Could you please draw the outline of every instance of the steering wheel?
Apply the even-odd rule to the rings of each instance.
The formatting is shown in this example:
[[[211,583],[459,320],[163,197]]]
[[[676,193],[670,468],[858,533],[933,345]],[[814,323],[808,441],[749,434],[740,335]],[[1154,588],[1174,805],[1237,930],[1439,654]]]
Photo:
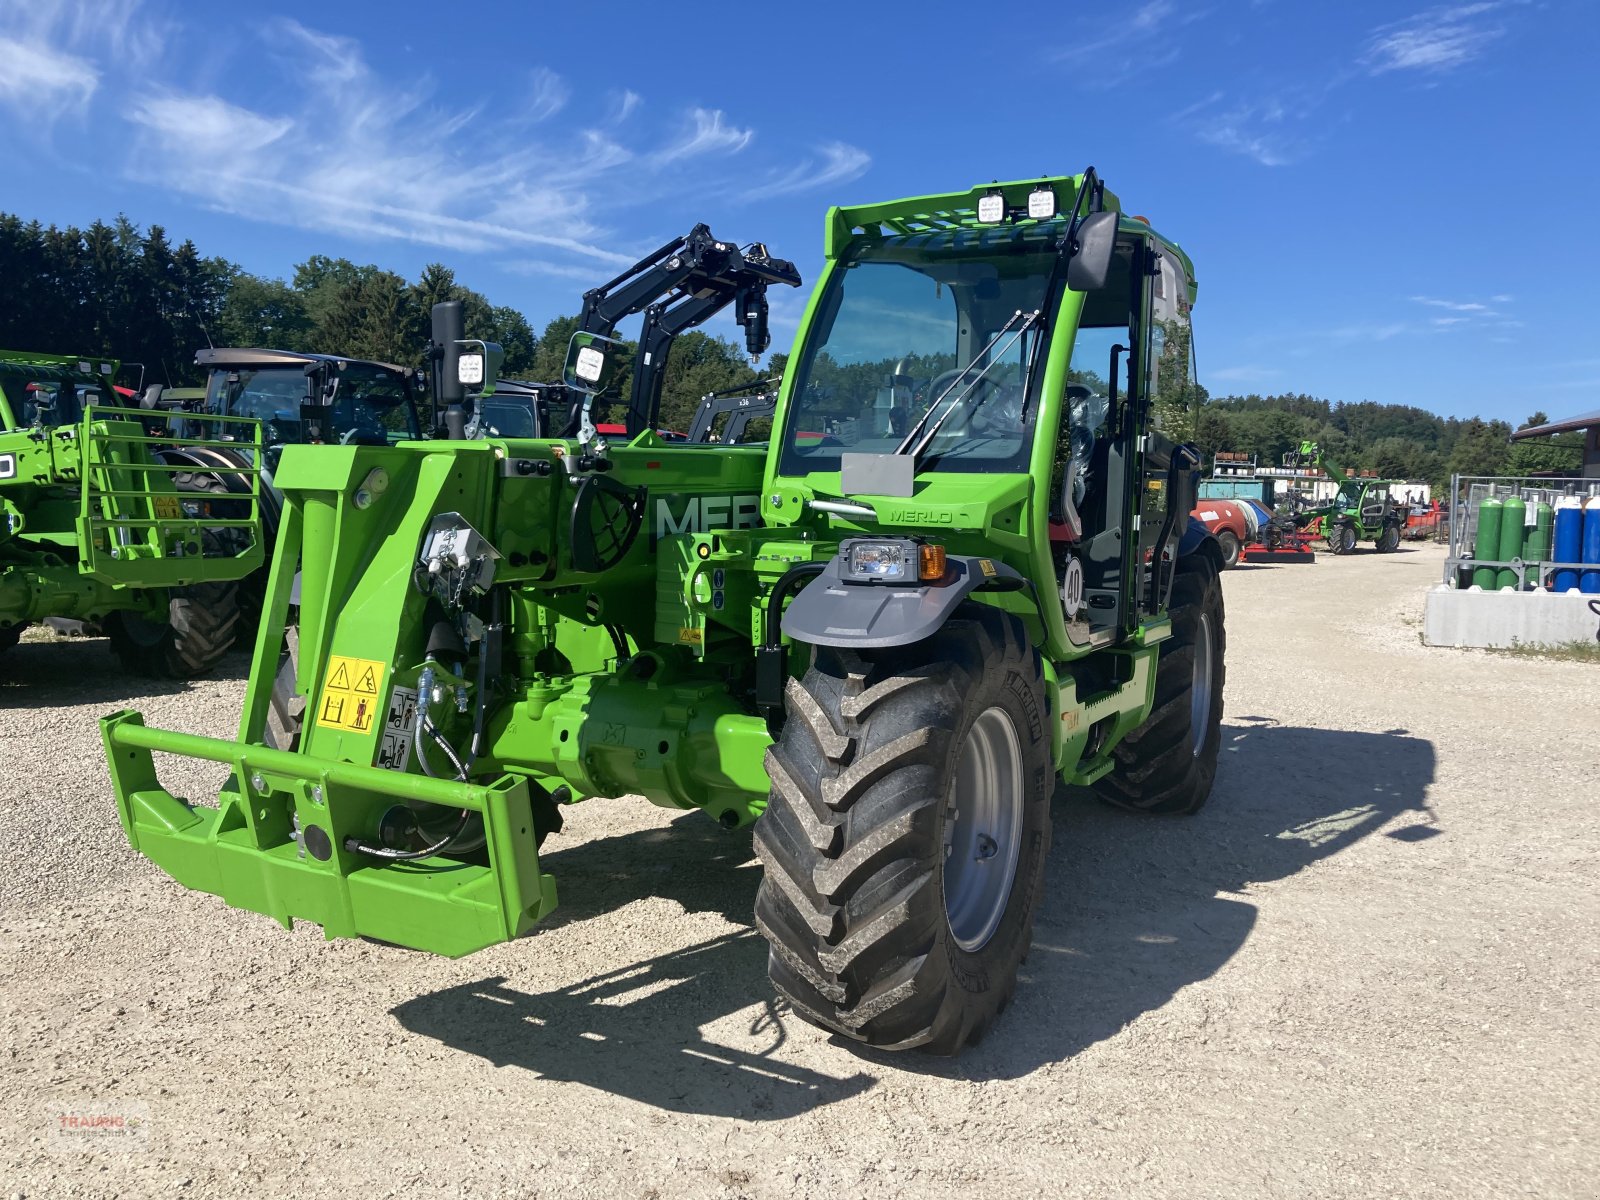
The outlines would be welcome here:
[[[957,414],[970,414],[977,405],[990,403],[995,392],[1003,390],[1006,386],[992,376],[978,375],[979,368],[968,367],[948,370],[935,377],[931,382],[927,392],[931,406],[939,405],[940,415],[934,418],[935,423],[943,417],[945,409],[954,398],[969,388],[974,389],[959,409],[953,410]],[[966,384],[957,386],[946,396],[945,391],[948,386],[964,376],[973,377]],[[985,425],[994,423],[988,420]]]

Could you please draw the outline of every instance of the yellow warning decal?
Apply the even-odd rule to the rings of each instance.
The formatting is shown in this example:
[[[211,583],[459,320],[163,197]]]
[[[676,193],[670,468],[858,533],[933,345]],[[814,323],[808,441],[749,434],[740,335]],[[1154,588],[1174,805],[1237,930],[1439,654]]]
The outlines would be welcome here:
[[[181,519],[184,515],[179,500],[176,496],[156,495],[153,498],[155,515],[159,519]]]
[[[361,733],[371,733],[378,708],[386,666],[380,661],[341,656],[331,656],[328,666],[317,715],[318,725]]]
[[[704,639],[704,631],[698,628],[686,627],[680,627],[679,634],[679,643],[696,646],[703,645]]]
[[[997,574],[997,570],[992,560],[986,559],[979,559],[979,565],[982,572],[986,577],[995,577]]]

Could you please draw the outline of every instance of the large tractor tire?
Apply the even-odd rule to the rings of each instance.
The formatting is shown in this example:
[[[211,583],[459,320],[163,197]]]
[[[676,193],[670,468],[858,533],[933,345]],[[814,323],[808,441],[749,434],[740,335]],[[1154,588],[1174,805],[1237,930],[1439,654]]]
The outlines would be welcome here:
[[[153,678],[190,679],[210,673],[235,644],[239,628],[239,583],[215,581],[169,590],[168,619],[164,624],[130,612],[113,613],[102,623],[114,652],[128,671]],[[174,476],[174,484],[181,493],[226,494],[226,487],[214,476],[203,473],[180,473]],[[236,552],[228,531],[206,530],[203,535],[206,556],[223,557]]]
[[[185,679],[200,677],[215,669],[234,644],[237,624],[237,591],[234,583],[208,583],[170,590],[168,620],[164,624],[130,612],[112,613],[103,624],[112,648],[126,671],[152,678]]]
[[[306,705],[305,698],[296,694],[295,683],[298,655],[298,623],[291,619],[285,630],[285,649],[281,655],[273,686],[263,736],[263,743],[270,748],[291,751],[297,749]]]
[[[1171,598],[1172,637],[1161,643],[1152,711],[1143,724],[1113,748],[1114,770],[1095,785],[1096,793],[1107,802],[1121,808],[1152,814],[1191,814],[1200,810],[1210,796],[1218,759],[1225,678],[1225,635],[1223,595],[1215,566],[1198,554],[1180,558]]]
[[[1356,548],[1357,538],[1354,528],[1347,524],[1334,524],[1326,527],[1324,535],[1330,552],[1337,555],[1349,554]]]
[[[756,901],[756,923],[770,943],[769,973],[777,990],[809,1021],[870,1045],[952,1055],[979,1039],[1007,1005],[1029,945],[1050,839],[1049,807],[1054,781],[1042,671],[1019,621],[995,608],[972,604],[933,637],[912,646],[859,652],[821,647],[803,680],[789,682],[783,731],[766,758],[773,789],[754,838],[766,871]]]
[[[1242,547],[1239,537],[1230,531],[1225,529],[1216,534],[1217,541],[1222,553],[1223,568],[1228,569],[1237,565],[1240,560],[1242,552]]]
[[[1399,546],[1401,535],[1400,526],[1393,524],[1386,524],[1374,544],[1378,553],[1390,553],[1395,551]]]

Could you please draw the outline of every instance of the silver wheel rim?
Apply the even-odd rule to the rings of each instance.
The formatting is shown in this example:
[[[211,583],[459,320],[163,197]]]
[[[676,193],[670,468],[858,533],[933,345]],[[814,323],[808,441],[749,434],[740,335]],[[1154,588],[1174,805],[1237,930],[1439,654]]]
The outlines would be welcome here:
[[[1199,620],[1198,636],[1195,643],[1191,692],[1191,732],[1194,756],[1199,757],[1209,741],[1209,717],[1211,712],[1213,639],[1209,614],[1201,613]]]
[[[1010,716],[999,707],[990,707],[979,715],[968,732],[956,767],[953,811],[947,820],[943,880],[945,907],[953,939],[966,952],[976,952],[991,940],[1004,914],[1016,874],[1023,820],[1023,772],[1020,740]]]

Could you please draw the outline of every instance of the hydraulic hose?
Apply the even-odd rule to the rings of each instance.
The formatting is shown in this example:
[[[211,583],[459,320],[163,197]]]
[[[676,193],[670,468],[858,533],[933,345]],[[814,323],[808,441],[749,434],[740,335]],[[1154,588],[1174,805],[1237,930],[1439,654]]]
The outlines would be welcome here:
[[[419,676],[417,713],[413,731],[413,742],[419,763],[426,774],[438,778],[425,753],[425,735],[443,750],[455,769],[457,782],[467,782],[471,771],[482,751],[485,721],[491,678],[491,659],[498,657],[502,624],[502,594],[496,590],[491,601],[491,621],[480,644],[477,699],[469,752],[465,763],[433,724],[428,714],[434,680],[433,667],[425,667]],[[450,847],[465,833],[473,815],[472,810],[463,810],[456,826],[445,836],[420,849],[408,851],[373,845],[352,837],[346,840],[346,849],[390,862],[409,861],[430,857]]]

